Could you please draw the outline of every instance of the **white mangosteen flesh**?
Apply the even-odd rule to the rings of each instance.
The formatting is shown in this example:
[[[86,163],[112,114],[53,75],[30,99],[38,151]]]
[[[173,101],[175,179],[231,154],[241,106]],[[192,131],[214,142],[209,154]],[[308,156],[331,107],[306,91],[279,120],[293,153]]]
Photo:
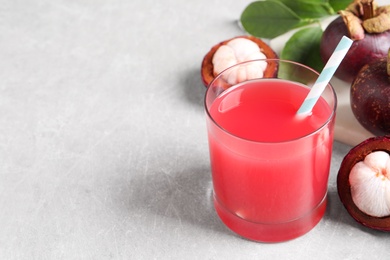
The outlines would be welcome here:
[[[357,163],[352,168],[349,176],[349,180],[351,188],[351,193],[352,199],[355,204],[360,210],[368,215],[375,217],[384,217],[390,215],[390,156],[387,152],[381,151],[376,151],[367,155],[364,160]]]

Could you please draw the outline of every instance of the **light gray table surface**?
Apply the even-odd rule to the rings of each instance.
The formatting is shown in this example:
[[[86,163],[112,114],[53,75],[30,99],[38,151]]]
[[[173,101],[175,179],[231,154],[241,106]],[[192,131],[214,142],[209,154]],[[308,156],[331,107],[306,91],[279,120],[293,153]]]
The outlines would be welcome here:
[[[325,217],[312,231],[302,237],[288,242],[272,244],[257,243],[240,238],[228,230],[217,217],[212,204],[212,192],[203,101],[204,89],[199,72],[202,59],[211,46],[223,40],[243,34],[236,21],[249,1],[180,0],[114,0],[110,1],[96,0],[69,1],[65,0],[1,0],[0,7],[0,259],[390,259],[390,234],[368,229],[355,222],[344,209],[337,195],[336,176],[342,159],[351,147],[335,141],[329,185],[329,204]]]

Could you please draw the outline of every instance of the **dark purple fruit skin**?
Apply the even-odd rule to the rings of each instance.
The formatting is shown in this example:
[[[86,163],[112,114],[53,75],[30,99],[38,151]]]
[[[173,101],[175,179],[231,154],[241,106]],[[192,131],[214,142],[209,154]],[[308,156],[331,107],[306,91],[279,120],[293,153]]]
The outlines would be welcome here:
[[[385,135],[390,134],[390,78],[387,74],[387,62],[386,58],[381,58],[366,65],[359,71],[358,75],[353,82],[350,92],[350,101],[352,112],[361,125],[376,136]]]
[[[389,30],[379,34],[370,34],[366,33],[364,39],[354,41],[350,49],[344,59],[335,73],[336,77],[347,82],[351,83],[361,68],[366,64],[375,59],[387,56],[387,53],[390,46],[390,30]],[[325,30],[322,37],[320,47],[320,53],[322,60],[326,63],[341,39],[343,35],[350,37],[348,30],[341,16],[340,16],[331,22]]]
[[[360,210],[354,203],[351,194],[351,186],[349,182],[349,178],[350,172],[354,165],[364,159],[369,153],[376,151],[384,151],[390,154],[390,136],[379,136],[370,138],[353,147],[344,158],[340,166],[337,177],[337,187],[339,198],[350,215],[359,223],[367,227],[378,230],[390,232],[390,216],[384,217],[375,217],[368,215]]]

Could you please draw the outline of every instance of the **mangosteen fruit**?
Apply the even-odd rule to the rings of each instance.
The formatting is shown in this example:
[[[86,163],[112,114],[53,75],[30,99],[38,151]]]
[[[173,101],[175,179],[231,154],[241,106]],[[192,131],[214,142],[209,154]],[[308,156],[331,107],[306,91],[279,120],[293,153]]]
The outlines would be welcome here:
[[[239,63],[252,60],[275,59],[278,57],[274,50],[262,40],[253,36],[240,36],[227,40],[223,41],[213,46],[203,59],[201,67],[201,75],[203,83],[207,87],[214,78],[221,72],[229,67]],[[259,66],[255,68],[249,67],[242,71],[236,75],[230,75],[226,80],[230,85],[246,79],[251,76],[259,78],[264,77],[270,77],[275,76],[278,69],[275,63],[269,64],[265,61],[262,63],[257,63],[253,66]]]
[[[370,132],[377,136],[390,134],[390,50],[389,48],[388,57],[380,58],[381,59],[374,60],[362,67],[351,85],[350,94],[350,101],[352,112],[360,124]]]
[[[355,0],[344,10],[339,11],[340,16],[330,23],[325,30],[322,37],[320,45],[320,54],[323,61],[327,62],[338,43],[344,35],[350,37],[354,42],[343,60],[339,66],[335,73],[336,77],[347,82],[351,83],[360,69],[366,64],[378,58],[385,57],[390,46],[390,5],[386,6],[378,6],[375,0]]]
[[[341,164],[337,177],[337,184],[338,194],[342,203],[350,215],[359,223],[370,228],[385,231],[390,231],[390,136],[381,136],[367,139],[350,150],[350,151],[344,158]]]

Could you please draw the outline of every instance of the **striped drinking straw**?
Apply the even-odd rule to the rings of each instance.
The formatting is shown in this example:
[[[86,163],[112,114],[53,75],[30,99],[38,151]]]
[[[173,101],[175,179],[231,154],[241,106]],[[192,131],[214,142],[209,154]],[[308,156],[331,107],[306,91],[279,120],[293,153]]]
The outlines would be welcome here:
[[[319,98],[326,87],[326,86],[330,81],[338,67],[347,53],[353,42],[352,40],[345,36],[343,36],[333,53],[326,64],[323,70],[314,84],[311,89],[301,106],[297,112],[298,115],[302,115],[310,113]]]

